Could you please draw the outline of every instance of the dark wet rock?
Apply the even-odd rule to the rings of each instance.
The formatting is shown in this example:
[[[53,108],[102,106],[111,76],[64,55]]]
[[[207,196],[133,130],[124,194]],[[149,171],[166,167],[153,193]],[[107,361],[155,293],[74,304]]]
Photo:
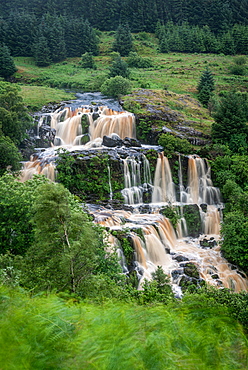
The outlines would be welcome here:
[[[178,278],[183,275],[183,269],[178,269],[171,271],[171,275],[174,281],[177,282]]]
[[[123,144],[123,140],[121,140],[119,136],[117,137],[103,136],[102,146],[103,145],[109,147],[117,147],[117,146],[121,147]]]
[[[193,238],[199,237],[202,231],[201,219],[199,210],[199,206],[196,204],[190,204],[183,206],[183,214],[187,224],[188,234],[190,236],[195,237]]]
[[[92,117],[93,121],[94,121],[100,117],[99,113],[94,112],[92,115]]]
[[[139,208],[139,212],[142,213],[151,213],[151,208],[149,204],[142,204]]]
[[[204,146],[208,144],[210,144],[211,141],[209,137],[209,140],[205,140],[195,137],[187,137],[187,139],[190,143],[190,144],[198,146]]]
[[[219,279],[219,275],[218,274],[215,274],[211,275],[212,279]]]
[[[141,144],[137,139],[126,137],[125,138],[123,141],[123,144],[128,147],[141,147]]]
[[[180,278],[179,286],[181,286],[183,288],[187,289],[188,287],[193,285],[196,286],[198,285],[198,282],[196,278],[188,277],[190,276],[183,275],[181,279]]]
[[[186,275],[192,278],[199,279],[200,277],[199,272],[196,265],[192,263],[185,263],[184,266],[184,271],[185,275]],[[181,263],[180,266],[182,265]]]
[[[207,204],[206,203],[202,203],[200,206],[202,210],[202,211],[206,213],[207,211]]]
[[[216,240],[214,239],[210,239],[212,240],[205,238],[201,240],[200,241],[200,246],[205,249],[210,249],[216,246],[217,244]]]
[[[181,255],[178,255],[172,258],[178,261],[179,262],[188,261],[190,260],[186,257]]]
[[[217,283],[217,286],[222,287],[223,287],[223,282],[222,281],[217,279],[215,282]]]
[[[54,111],[59,109],[60,108],[64,108],[65,106],[66,105],[70,103],[66,101],[63,102],[57,103],[52,102],[47,104],[48,105],[43,106],[41,110],[41,113],[49,113],[54,112]]]
[[[174,133],[175,131],[165,126],[163,126],[162,131],[164,133]]]

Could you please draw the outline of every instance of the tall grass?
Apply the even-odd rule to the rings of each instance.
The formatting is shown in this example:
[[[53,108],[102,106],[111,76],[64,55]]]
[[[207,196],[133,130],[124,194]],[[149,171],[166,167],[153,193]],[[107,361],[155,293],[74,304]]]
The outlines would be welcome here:
[[[59,102],[65,100],[69,100],[75,98],[75,94],[65,92],[65,91],[44,86],[21,85],[20,95],[22,96],[25,105],[32,111],[41,109],[41,107],[49,102]]]
[[[189,370],[235,370],[247,368],[247,340],[240,325],[229,316],[227,311],[222,307],[197,297],[192,296],[183,302],[166,306],[147,307],[118,302],[110,302],[100,306],[84,303],[65,302],[53,295],[47,297],[43,296],[31,298],[23,291],[0,289],[0,366],[1,370],[32,369],[63,369],[80,370],[84,369],[117,370],[149,369],[156,370],[172,370],[176,369]]]

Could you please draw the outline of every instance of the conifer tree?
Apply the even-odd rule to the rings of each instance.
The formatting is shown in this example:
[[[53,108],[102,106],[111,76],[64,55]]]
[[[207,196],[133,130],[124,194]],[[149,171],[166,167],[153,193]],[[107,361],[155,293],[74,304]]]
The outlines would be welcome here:
[[[120,24],[116,32],[115,36],[115,40],[113,46],[113,50],[119,52],[121,56],[128,56],[128,55],[131,50],[133,45],[131,32],[130,31],[128,24],[127,23],[125,24]]]
[[[233,38],[230,32],[224,33],[221,39],[221,51],[226,55],[234,55],[235,53],[235,47]]]
[[[7,46],[3,44],[1,45],[0,46],[0,77],[7,78],[13,75],[17,70],[15,66],[14,61],[10,54],[10,52]]]
[[[52,62],[58,62],[66,58],[66,48],[64,36],[64,30],[61,23],[62,20],[54,14],[47,13],[44,19],[44,26],[43,33],[47,40],[49,49],[50,49]]]
[[[50,51],[46,37],[40,31],[35,40],[35,43],[33,48],[34,50],[34,56],[36,65],[41,67],[45,67],[51,64],[52,60],[51,59],[51,55]]]
[[[95,31],[91,26],[90,24],[87,20],[83,23],[82,28],[81,45],[81,49],[82,53],[89,52],[90,52],[94,55],[98,55],[99,50],[98,49],[98,45],[99,41],[97,36],[96,35]]]
[[[162,53],[168,53],[169,49],[169,47],[166,34],[164,30],[160,36],[159,43],[159,51]]]
[[[213,76],[211,72],[207,67],[206,69],[202,74],[197,88],[198,94],[198,98],[201,103],[206,107],[208,104],[210,98],[214,90],[214,80]]]
[[[83,54],[79,63],[80,67],[85,68],[96,69],[96,66],[93,58],[92,53],[87,52]]]

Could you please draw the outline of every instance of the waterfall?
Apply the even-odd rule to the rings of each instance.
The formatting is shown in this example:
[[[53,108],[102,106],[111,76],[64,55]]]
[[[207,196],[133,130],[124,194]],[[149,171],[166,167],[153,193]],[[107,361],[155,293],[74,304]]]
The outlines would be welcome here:
[[[124,168],[124,189],[122,190],[122,194],[124,198],[124,204],[138,204],[143,203],[143,193],[148,190],[148,186],[152,186],[151,185],[150,165],[148,160],[145,155],[139,156],[141,157],[130,156],[122,160]]]
[[[130,234],[134,246],[136,255],[136,259],[140,265],[146,269],[147,269],[147,255],[144,244],[140,237],[134,233],[132,233]]]
[[[110,196],[110,201],[112,201],[113,197],[112,187],[111,180],[111,176],[110,167],[108,164],[108,170],[109,182]]]
[[[188,192],[189,196],[188,201],[189,202],[197,204],[205,203],[210,205],[215,204],[221,204],[219,189],[214,187],[211,178],[210,172],[210,168],[206,160],[196,156],[190,156],[188,162]]]
[[[167,202],[172,203],[176,201],[174,184],[172,178],[171,171],[168,159],[164,155],[163,153],[159,153],[157,161],[157,164],[155,172],[154,184],[154,188],[152,196],[152,203]]]
[[[195,266],[199,274],[197,285],[202,278],[213,286],[230,288],[235,291],[248,290],[246,278],[241,276],[222,256],[218,242],[219,237],[222,205],[219,189],[214,187],[211,178],[210,168],[206,160],[194,155],[184,158],[178,155],[178,172],[172,171],[168,160],[163,153],[158,153],[157,161],[153,182],[151,178],[150,164],[143,149],[131,148],[126,150],[115,151],[114,160],[118,160],[123,170],[123,179],[124,187],[121,191],[125,206],[130,211],[106,209],[101,204],[90,209],[95,222],[106,228],[110,234],[109,242],[117,251],[124,274],[128,273],[125,258],[122,250],[120,241],[111,234],[118,229],[123,235],[127,233],[132,242],[134,253],[133,269],[137,273],[140,288],[145,278],[150,279],[157,266],[162,266],[163,270],[168,274],[174,287],[180,286],[182,280],[194,278],[187,276],[187,263]],[[107,151],[106,147],[102,147],[102,139],[104,135],[110,136],[116,133],[122,140],[126,137],[135,138],[135,118],[133,114],[122,111],[118,112],[104,106],[95,107],[83,106],[73,110],[68,107],[55,111],[51,116],[51,128],[56,130],[54,146],[43,151],[41,150],[24,165],[21,181],[27,180],[35,174],[43,174],[54,182],[56,178],[55,160],[56,146],[61,146],[68,150],[89,152],[95,148],[94,156],[102,150]],[[186,213],[187,207],[197,211],[202,224],[200,229],[203,234],[198,238],[189,238]],[[114,167],[107,162],[109,193],[109,199],[113,207],[113,195],[112,184],[114,184]],[[169,208],[178,213],[178,222],[174,229],[169,219],[162,215],[162,207]],[[89,135],[91,141],[81,146],[81,139],[85,133]],[[187,170],[181,165],[187,161]],[[42,123],[44,118],[40,118],[38,128]],[[172,173],[175,180],[176,187],[172,179]],[[148,203],[145,207],[144,200]]]
[[[108,111],[103,111],[101,115],[97,120],[92,123],[90,127],[90,131],[91,139],[93,140],[99,137],[103,138],[104,135],[109,136],[113,133],[117,134],[122,140],[126,137],[134,138],[136,137],[135,128],[135,118],[133,114],[125,112]]]
[[[117,227],[123,230],[131,230],[128,234],[132,239],[135,251],[135,258],[143,272],[139,285],[140,287],[145,278],[151,279],[151,274],[155,271],[157,266],[162,266],[163,270],[170,276],[171,282],[176,291],[178,291],[181,279],[185,279],[185,265],[190,264],[196,266],[199,273],[199,280],[204,279],[207,283],[216,287],[222,286],[237,292],[242,290],[247,291],[248,287],[247,279],[239,274],[222,256],[218,243],[212,248],[201,248],[199,242],[203,239],[203,235],[199,241],[194,239],[178,239],[170,222],[167,218],[158,213],[154,214],[134,214],[130,212],[120,211],[108,211],[108,218],[105,210],[99,210],[93,213],[96,222],[101,220],[101,225],[109,227],[115,231]],[[137,223],[144,234],[142,239],[135,231],[137,228]],[[123,219],[120,215],[124,217],[125,221],[123,224]],[[113,218],[113,222],[110,222],[110,218]],[[105,217],[105,222],[101,216]]]

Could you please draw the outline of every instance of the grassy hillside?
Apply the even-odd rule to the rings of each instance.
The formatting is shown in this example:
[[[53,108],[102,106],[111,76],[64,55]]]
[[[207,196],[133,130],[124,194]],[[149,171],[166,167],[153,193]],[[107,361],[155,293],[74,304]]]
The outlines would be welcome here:
[[[157,40],[154,35],[143,32],[134,35],[134,49],[140,56],[150,58],[153,66],[149,68],[131,68],[130,80],[134,91],[139,91],[139,89],[157,90],[156,98],[149,97],[156,106],[164,106],[168,109],[174,111],[182,117],[182,121],[192,121],[192,127],[208,135],[212,121],[213,121],[207,109],[203,108],[197,101],[196,90],[199,79],[203,71],[208,67],[214,75],[215,83],[215,93],[220,94],[227,90],[236,89],[243,91],[248,91],[248,76],[235,76],[230,73],[230,68],[233,64],[235,58],[231,56],[208,54],[193,54],[173,53],[163,54],[158,52]],[[63,93],[61,89],[69,91],[99,91],[102,84],[108,77],[109,68],[111,61],[112,44],[114,39],[113,32],[105,32],[100,35],[100,55],[94,58],[97,70],[80,68],[80,58],[71,58],[44,68],[36,67],[33,58],[21,57],[15,58],[15,62],[18,69],[15,76],[17,82],[22,84],[21,88],[25,103],[32,111],[49,102],[58,101],[72,98],[72,94]],[[145,113],[146,107],[139,104],[133,104],[137,97],[135,93],[131,96],[125,98],[125,108],[136,113]]]

